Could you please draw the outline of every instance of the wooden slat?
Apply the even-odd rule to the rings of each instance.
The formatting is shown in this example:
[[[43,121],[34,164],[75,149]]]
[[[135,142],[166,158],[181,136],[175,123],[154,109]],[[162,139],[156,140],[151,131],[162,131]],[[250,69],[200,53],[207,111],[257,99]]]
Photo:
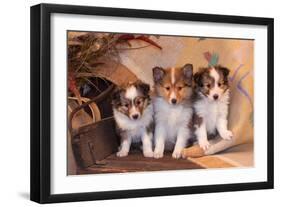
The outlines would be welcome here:
[[[171,157],[171,153],[166,153],[163,158],[159,159],[149,158],[145,158],[140,151],[129,152],[131,153],[126,157],[120,158],[113,154],[104,160],[98,165],[94,165],[85,169],[78,170],[78,174],[86,174],[109,173],[115,173],[130,172],[153,171],[170,170],[193,169],[202,169],[202,166],[196,164],[189,160],[184,159],[180,159],[176,160]]]

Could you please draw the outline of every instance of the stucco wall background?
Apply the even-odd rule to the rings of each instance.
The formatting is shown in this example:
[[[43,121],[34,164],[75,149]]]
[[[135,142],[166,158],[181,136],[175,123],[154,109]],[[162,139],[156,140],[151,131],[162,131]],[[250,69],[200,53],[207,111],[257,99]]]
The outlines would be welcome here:
[[[229,116],[229,128],[234,132],[234,137],[233,141],[226,141],[222,140],[214,144],[207,152],[207,154],[212,154],[238,144],[252,142],[253,140],[253,93],[253,74],[254,68],[253,64],[254,44],[254,40],[229,39],[201,37],[184,37],[162,36],[158,38],[151,36],[151,38],[162,47],[162,50],[152,46],[136,50],[129,50],[121,53],[121,61],[125,65],[142,80],[153,85],[152,74],[152,68],[156,66],[167,67],[178,66],[182,66],[187,63],[193,63],[195,73],[199,67],[205,67],[209,65],[220,64],[230,69],[229,79],[231,92]],[[133,41],[131,47],[142,47],[148,44],[138,41]]]

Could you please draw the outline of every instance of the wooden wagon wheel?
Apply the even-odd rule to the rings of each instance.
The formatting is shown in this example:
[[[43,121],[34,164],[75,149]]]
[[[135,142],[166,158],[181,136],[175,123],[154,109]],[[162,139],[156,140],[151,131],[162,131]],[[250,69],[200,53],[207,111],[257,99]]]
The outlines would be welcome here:
[[[91,120],[92,122],[96,122],[100,120],[101,120],[101,114],[99,109],[96,103],[92,102],[94,103],[89,104],[88,107],[90,108],[92,116],[92,120]],[[76,97],[68,97],[69,100],[73,100],[77,101],[77,104],[75,104],[75,108],[79,106],[78,103],[78,98]],[[90,101],[90,99],[85,97],[82,97],[81,99],[82,103],[86,103],[86,102]],[[70,102],[68,105],[68,109],[70,113],[75,109],[73,107],[72,109]]]
[[[114,84],[112,84],[104,91],[99,95],[93,98],[93,99],[86,102],[81,105],[73,110],[70,114],[69,116],[69,120],[68,125],[71,136],[73,137],[73,127],[72,122],[74,117],[77,112],[87,107],[93,103],[96,105],[96,103],[103,101],[112,91],[115,87]],[[93,112],[97,114],[97,118],[99,115],[99,119],[101,119],[100,116],[101,118],[100,112]],[[94,108],[93,106],[93,110],[95,110]]]

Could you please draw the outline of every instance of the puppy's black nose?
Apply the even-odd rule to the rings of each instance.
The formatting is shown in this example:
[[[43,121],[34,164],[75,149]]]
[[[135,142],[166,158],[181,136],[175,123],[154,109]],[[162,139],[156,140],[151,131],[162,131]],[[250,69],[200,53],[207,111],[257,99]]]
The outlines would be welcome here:
[[[171,100],[172,104],[176,104],[177,102],[178,101],[174,98]]]
[[[139,115],[137,114],[135,114],[131,117],[136,120],[137,118],[138,120]]]
[[[214,100],[216,100],[220,97],[216,94],[213,95]]]

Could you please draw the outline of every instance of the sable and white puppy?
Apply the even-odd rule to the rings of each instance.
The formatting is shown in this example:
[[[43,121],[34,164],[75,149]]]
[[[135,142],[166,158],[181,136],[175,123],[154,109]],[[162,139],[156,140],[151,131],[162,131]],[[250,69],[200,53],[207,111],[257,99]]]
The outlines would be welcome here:
[[[199,146],[205,150],[209,148],[210,145],[208,139],[208,135],[216,135],[218,131],[218,133],[223,139],[230,140],[233,136],[232,132],[228,130],[227,126],[228,124],[227,115],[228,117],[229,93],[229,88],[228,81],[229,69],[221,66],[215,66],[207,68],[202,68],[194,75],[195,87],[194,111],[194,122],[195,134],[199,142]]]
[[[153,75],[155,86],[155,95],[153,98],[153,103],[155,114],[155,141],[154,158],[159,158],[163,157],[164,150],[165,148],[169,150],[173,149],[172,157],[177,159],[181,157],[181,153],[187,142],[190,137],[190,129],[188,128],[188,124],[192,117],[192,105],[191,101],[192,91],[192,81],[193,67],[191,64],[187,64],[180,68],[169,68],[165,69],[158,67],[153,68]]]
[[[130,149],[131,143],[137,143],[142,141],[143,155],[146,157],[153,157],[152,144],[152,140],[153,136],[152,132],[153,128],[153,107],[150,101],[150,86],[138,80],[137,82],[129,84],[126,86],[119,88],[113,95],[112,106],[113,104],[113,112],[116,123],[117,132],[120,136],[121,142],[117,156],[122,157],[127,156]]]

